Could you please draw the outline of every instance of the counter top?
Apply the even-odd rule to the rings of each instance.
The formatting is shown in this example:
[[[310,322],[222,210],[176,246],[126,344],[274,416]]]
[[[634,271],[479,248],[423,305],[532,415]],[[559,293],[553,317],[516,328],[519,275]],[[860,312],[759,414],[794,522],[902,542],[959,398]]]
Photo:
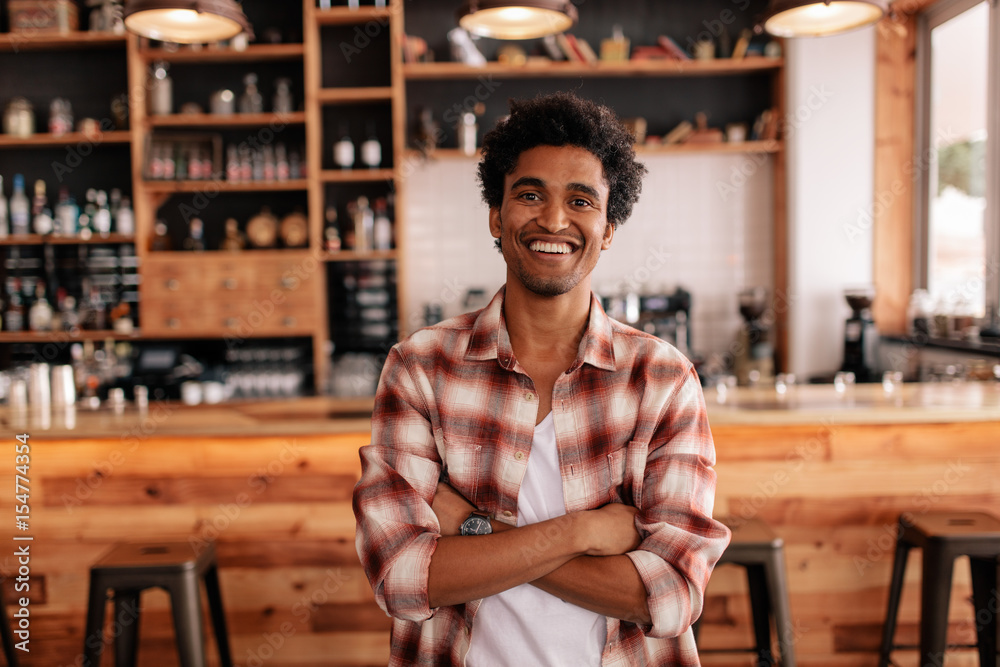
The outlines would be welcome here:
[[[872,424],[1000,421],[1000,382],[944,382],[940,383],[904,383],[887,392],[880,384],[861,384],[849,387],[841,394],[831,385],[796,385],[788,388],[784,395],[779,395],[772,386],[731,389],[721,394],[714,388],[705,390],[709,419],[713,425],[771,425],[813,423]]]
[[[369,432],[373,399],[340,400],[323,397],[308,397],[284,401],[238,402],[216,405],[188,406],[177,403],[152,403],[144,413],[130,406],[119,412],[106,407],[96,410],[80,408],[43,413],[33,410],[18,412],[0,407],[0,424],[9,432],[24,432],[44,438],[121,438],[140,435],[177,436],[286,436]],[[830,385],[806,385],[790,387],[785,395],[778,395],[772,387],[730,389],[723,398],[714,387],[704,392],[712,426],[824,423],[863,424],[967,422],[1000,421],[1000,383],[993,382],[903,384],[887,393],[880,384],[857,385],[840,394]]]

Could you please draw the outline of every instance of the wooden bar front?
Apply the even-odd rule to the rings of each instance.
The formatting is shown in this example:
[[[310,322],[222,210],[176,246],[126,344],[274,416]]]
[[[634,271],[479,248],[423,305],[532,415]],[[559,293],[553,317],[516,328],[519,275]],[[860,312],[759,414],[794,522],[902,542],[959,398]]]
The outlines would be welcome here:
[[[254,666],[383,665],[387,663],[389,619],[377,608],[355,553],[351,492],[360,470],[357,448],[369,440],[365,419],[354,414],[331,419],[321,403],[201,409],[154,405],[146,415],[78,414],[76,430],[43,429],[0,413],[13,452],[14,433],[30,432],[31,537],[31,653],[21,655],[26,666],[76,665],[82,648],[89,566],[114,542],[125,540],[216,540],[232,649],[239,665]],[[887,406],[836,410],[793,408],[754,411],[718,404],[712,391],[708,397],[718,455],[717,514],[762,517],[785,539],[796,647],[800,665],[875,666],[895,540],[894,524],[899,513],[961,507],[1000,513],[1000,390],[984,384],[976,407],[940,411]],[[743,572],[731,565],[718,568],[709,587],[701,639],[705,665],[750,665],[749,654],[716,655],[707,650],[750,645],[749,609]],[[144,593],[139,665],[177,665],[166,593]],[[969,642],[974,636],[967,567],[960,560],[952,602],[952,641]],[[919,555],[915,553],[906,579],[898,638],[903,643],[915,643],[919,604]],[[7,601],[14,599],[16,560],[10,548],[0,561]],[[946,665],[978,665],[971,651],[950,653]],[[13,454],[0,477],[2,488],[13,489]],[[899,651],[894,656],[898,665],[916,665],[916,652]],[[14,512],[6,510],[11,535]]]

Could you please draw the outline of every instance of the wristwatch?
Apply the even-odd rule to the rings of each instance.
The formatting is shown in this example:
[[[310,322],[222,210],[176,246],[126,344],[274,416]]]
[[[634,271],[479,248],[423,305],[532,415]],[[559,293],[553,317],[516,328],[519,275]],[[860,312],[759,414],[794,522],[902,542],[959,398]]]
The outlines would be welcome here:
[[[473,511],[461,524],[460,535],[487,535],[493,532],[491,523],[487,514],[478,511]]]

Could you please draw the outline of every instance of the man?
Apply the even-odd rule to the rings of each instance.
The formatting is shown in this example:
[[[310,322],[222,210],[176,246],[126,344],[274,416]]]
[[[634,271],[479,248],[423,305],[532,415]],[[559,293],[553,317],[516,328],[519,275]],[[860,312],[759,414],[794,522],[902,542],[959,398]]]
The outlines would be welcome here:
[[[381,376],[372,423],[372,444],[361,449],[362,475],[354,494],[358,551],[379,605],[394,617],[390,665],[567,665],[699,665],[691,625],[701,613],[704,587],[729,538],[728,529],[711,518],[715,492],[714,451],[700,386],[691,364],[668,343],[608,319],[591,290],[591,272],[638,197],[645,168],[636,162],[630,136],[611,111],[566,93],[512,103],[511,116],[486,135],[479,172],[491,231],[507,265],[507,281],[488,307],[418,332],[391,350]]]

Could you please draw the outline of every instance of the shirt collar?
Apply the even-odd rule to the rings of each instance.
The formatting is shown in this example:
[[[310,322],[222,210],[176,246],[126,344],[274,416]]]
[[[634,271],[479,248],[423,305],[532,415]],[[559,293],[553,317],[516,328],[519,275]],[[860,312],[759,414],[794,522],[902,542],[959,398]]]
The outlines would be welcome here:
[[[506,288],[501,287],[488,306],[481,310],[476,318],[465,358],[472,360],[497,359],[501,366],[507,370],[514,370],[515,359],[503,315],[503,300]],[[584,363],[606,370],[615,370],[615,362],[613,346],[613,330],[611,322],[602,307],[598,298],[592,293],[588,326],[581,341],[577,359],[567,372],[573,372]]]

